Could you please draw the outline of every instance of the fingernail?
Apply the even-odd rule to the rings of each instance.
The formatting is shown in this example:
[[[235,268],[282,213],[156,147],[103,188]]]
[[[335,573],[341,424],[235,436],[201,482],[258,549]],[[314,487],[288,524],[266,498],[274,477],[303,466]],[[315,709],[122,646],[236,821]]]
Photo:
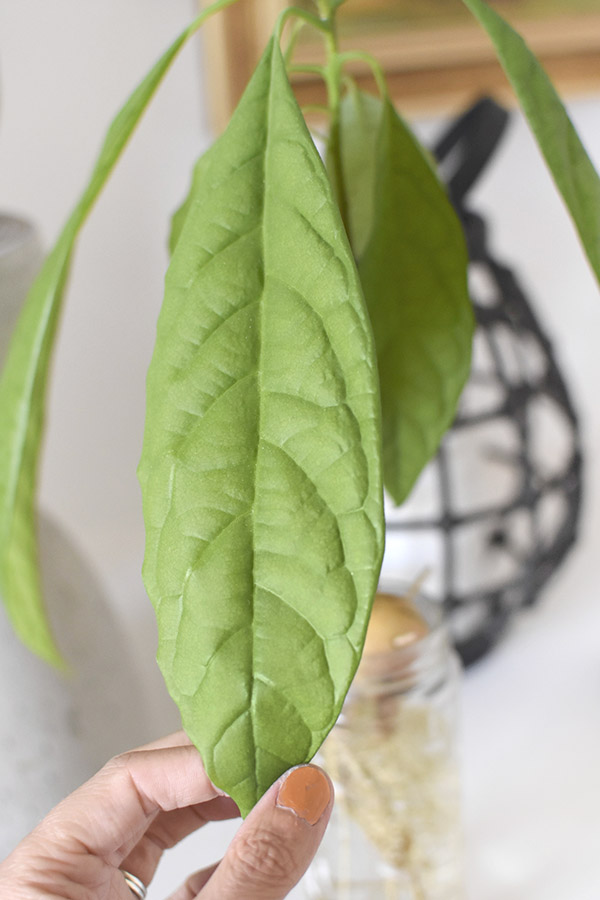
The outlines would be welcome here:
[[[328,779],[320,769],[314,766],[306,765],[292,770],[287,776],[280,787],[276,803],[278,807],[288,809],[313,826],[319,821],[331,798],[331,791]]]

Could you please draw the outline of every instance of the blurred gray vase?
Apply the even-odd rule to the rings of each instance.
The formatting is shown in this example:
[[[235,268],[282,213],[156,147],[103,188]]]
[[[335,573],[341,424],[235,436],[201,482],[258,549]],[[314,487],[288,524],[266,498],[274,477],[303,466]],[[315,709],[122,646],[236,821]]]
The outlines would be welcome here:
[[[71,671],[64,676],[33,656],[17,639],[0,603],[0,821],[0,859],[4,857],[57,801],[86,779],[111,756],[147,740],[152,732],[151,718],[145,705],[141,684],[128,654],[127,643],[110,609],[100,582],[69,536],[46,513],[39,517],[39,536],[45,602],[56,639]],[[3,363],[10,336],[25,296],[42,260],[41,246],[35,229],[26,221],[0,214],[0,355]]]

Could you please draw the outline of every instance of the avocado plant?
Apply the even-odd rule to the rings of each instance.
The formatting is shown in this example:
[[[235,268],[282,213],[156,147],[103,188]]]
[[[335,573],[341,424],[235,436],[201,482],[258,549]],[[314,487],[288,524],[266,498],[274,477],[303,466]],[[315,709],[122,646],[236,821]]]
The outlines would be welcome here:
[[[469,369],[473,316],[467,289],[467,254],[461,226],[431,160],[393,106],[378,61],[370,59],[379,95],[361,93],[344,70],[353,55],[338,51],[335,13],[343,0],[316,0],[313,9],[291,7],[283,12],[227,129],[196,164],[188,197],[173,219],[170,242],[172,254],[147,383],[147,416],[139,475],[147,537],[143,575],[158,620],[160,666],[188,733],[200,750],[210,779],[233,796],[244,815],[285,768],[311,759],[337,718],[361,654],[384,547],[383,485],[397,504],[402,503],[451,422]],[[177,38],[126,102],[111,125],[90,180],[34,283],[17,326],[0,385],[0,585],[14,629],[34,653],[59,666],[62,662],[44,612],[37,558],[35,493],[48,373],[74,244],[84,222],[139,119],[184,43],[212,16],[236,0],[216,0]],[[462,0],[490,36],[578,230],[593,269],[600,278],[600,182],[553,86],[521,37],[483,0]],[[329,122],[325,163],[319,155],[287,78],[294,61],[293,35],[298,23],[322,34],[327,60],[318,70],[327,85]]]

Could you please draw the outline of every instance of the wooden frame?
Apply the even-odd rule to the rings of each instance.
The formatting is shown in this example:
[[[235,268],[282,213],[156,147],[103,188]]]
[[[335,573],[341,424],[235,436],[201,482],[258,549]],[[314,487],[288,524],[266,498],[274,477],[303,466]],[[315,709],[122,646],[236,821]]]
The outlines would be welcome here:
[[[383,66],[392,93],[402,110],[410,113],[454,111],[467,105],[477,94],[490,93],[510,100],[510,88],[496,60],[489,40],[476,22],[441,27],[436,25],[401,31],[393,28],[365,32],[364,37],[350,41],[341,34],[341,48],[366,50],[376,57]],[[264,47],[278,13],[289,4],[284,0],[241,0],[208,22],[205,39],[206,73],[213,124],[218,132],[226,124]],[[551,77],[564,93],[600,90],[600,4],[598,0],[597,11],[554,13],[545,17],[519,20],[518,14],[512,20],[541,59]],[[322,104],[326,96],[319,77],[302,74],[294,77],[295,90],[301,105]],[[294,61],[314,64],[323,58],[319,39],[299,45]],[[363,87],[372,87],[372,78],[365,64],[357,63],[348,68]],[[565,10],[569,8],[569,0],[564,0]],[[522,0],[512,0],[517,7]]]

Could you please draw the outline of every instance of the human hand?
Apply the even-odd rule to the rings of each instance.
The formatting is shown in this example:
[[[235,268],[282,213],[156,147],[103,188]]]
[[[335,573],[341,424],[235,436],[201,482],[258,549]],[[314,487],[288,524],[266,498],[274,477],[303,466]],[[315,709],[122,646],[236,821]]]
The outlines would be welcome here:
[[[0,866],[0,897],[15,900],[54,900],[58,897],[76,900],[133,900],[136,893],[127,886],[122,869],[149,885],[163,852],[208,822],[234,818],[240,814],[235,803],[211,784],[203,768],[199,754],[182,732],[112,759],[98,774],[59,804]],[[316,851],[329,820],[334,794],[327,776],[316,766],[301,766],[284,775],[266,793],[241,826],[220,863],[191,875],[169,900],[282,900],[300,879]]]

